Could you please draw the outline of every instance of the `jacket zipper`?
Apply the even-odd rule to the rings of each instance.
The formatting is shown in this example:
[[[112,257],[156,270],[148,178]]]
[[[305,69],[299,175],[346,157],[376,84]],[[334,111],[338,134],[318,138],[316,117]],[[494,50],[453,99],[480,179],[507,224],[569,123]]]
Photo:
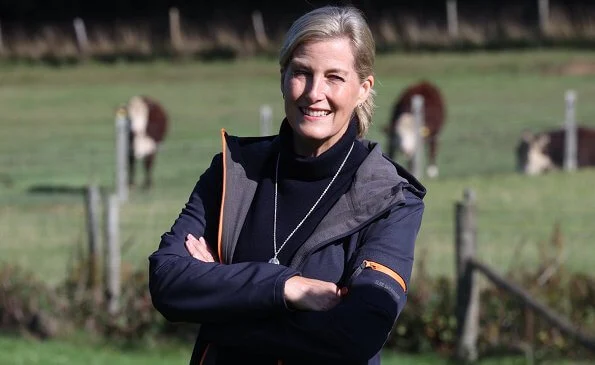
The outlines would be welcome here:
[[[397,273],[393,270],[381,264],[371,261],[367,260],[363,260],[363,261],[354,272],[349,279],[349,283],[357,277],[364,269],[369,268],[383,273],[389,276],[396,281],[401,287],[406,294],[407,290],[407,286],[403,278]]]

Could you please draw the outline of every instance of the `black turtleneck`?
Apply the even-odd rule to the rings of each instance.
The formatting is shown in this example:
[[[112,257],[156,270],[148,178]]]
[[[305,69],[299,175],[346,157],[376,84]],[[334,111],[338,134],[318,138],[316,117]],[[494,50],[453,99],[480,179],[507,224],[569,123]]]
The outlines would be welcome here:
[[[274,184],[276,163],[279,152],[277,224],[277,249],[279,249],[285,240],[311,208],[327,186],[339,168],[353,143],[353,149],[341,171],[315,209],[280,251],[278,258],[281,264],[287,265],[297,250],[313,232],[316,227],[342,194],[348,190],[358,167],[368,154],[366,149],[357,139],[357,120],[353,119],[346,132],[336,144],[317,157],[305,157],[295,154],[293,146],[293,131],[288,122],[284,121],[280,128],[280,149],[273,152],[264,165],[262,177],[241,231],[232,262],[267,261],[273,257]]]

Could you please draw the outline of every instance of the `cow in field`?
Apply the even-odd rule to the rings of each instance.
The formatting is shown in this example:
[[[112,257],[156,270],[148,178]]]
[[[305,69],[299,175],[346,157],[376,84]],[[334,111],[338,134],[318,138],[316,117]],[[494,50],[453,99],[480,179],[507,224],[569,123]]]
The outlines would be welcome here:
[[[528,131],[524,132],[516,147],[517,170],[522,173],[529,175],[538,175],[548,171],[559,169],[563,168],[566,143],[566,130],[561,128],[551,130],[534,134]],[[591,128],[583,126],[577,126],[577,167],[582,167],[595,166],[595,128]]]
[[[133,186],[135,183],[135,169],[136,161],[143,161],[145,176],[143,187],[150,188],[153,182],[152,177],[152,172],[157,152],[167,133],[169,121],[167,113],[160,103],[150,97],[137,95],[132,97],[124,107],[129,127],[129,185]]]
[[[424,118],[424,126],[421,131],[424,144],[428,150],[428,161],[427,174],[430,178],[438,176],[438,169],[436,161],[438,146],[438,138],[446,117],[446,110],[444,100],[438,87],[431,83],[426,81],[422,81],[406,88],[398,97],[392,113],[390,121],[385,129],[388,139],[388,155],[393,159],[397,152],[401,153],[404,157],[409,169],[413,167],[413,158],[417,150],[423,147],[417,145],[414,114],[412,108],[412,100],[415,95],[419,95],[423,97],[424,101],[424,106],[423,110]]]

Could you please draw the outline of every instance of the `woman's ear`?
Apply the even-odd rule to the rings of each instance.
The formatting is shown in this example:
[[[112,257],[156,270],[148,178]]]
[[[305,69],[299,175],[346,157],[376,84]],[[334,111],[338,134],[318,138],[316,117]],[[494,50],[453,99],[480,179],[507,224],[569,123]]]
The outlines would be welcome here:
[[[374,83],[374,78],[371,74],[363,81],[360,87],[360,89],[358,101],[358,105],[360,105],[366,101],[373,87]]]
[[[284,90],[284,84],[285,70],[286,69],[282,68],[280,70],[280,88],[282,95],[283,99],[285,99]]]

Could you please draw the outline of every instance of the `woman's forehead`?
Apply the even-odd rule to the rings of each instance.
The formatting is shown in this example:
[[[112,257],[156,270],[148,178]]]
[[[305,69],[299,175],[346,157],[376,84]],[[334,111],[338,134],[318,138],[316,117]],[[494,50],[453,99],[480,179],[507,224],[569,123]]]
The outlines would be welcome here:
[[[330,65],[334,64],[338,66],[341,65],[354,65],[354,56],[351,44],[347,38],[334,38],[330,39],[305,42],[296,47],[289,61],[290,64],[297,65],[307,65],[313,62],[320,64],[328,63]],[[346,67],[338,67],[342,68]]]

